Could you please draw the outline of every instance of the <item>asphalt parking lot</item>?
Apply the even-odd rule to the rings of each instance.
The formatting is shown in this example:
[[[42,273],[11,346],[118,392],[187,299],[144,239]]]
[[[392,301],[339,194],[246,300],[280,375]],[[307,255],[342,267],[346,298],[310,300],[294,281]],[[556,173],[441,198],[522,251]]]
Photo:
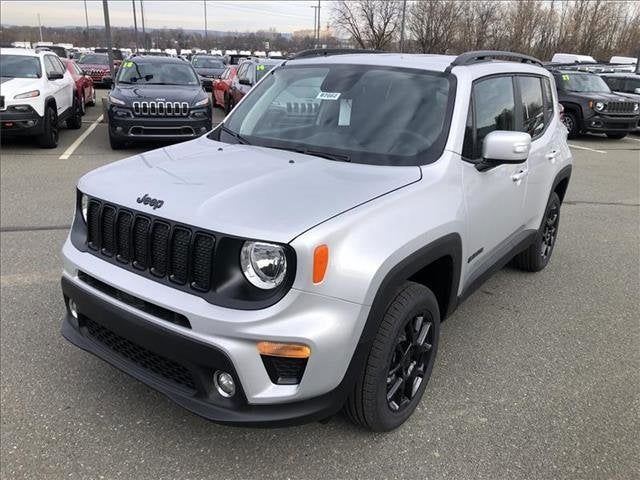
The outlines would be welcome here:
[[[438,360],[424,398],[414,416],[399,431],[374,435],[352,426],[340,415],[327,422],[286,429],[250,429],[218,426],[187,412],[154,391],[68,343],[58,333],[64,307],[59,285],[61,264],[59,252],[71,219],[77,179],[87,171],[150,147],[111,151],[104,123],[92,124],[101,113],[99,106],[89,109],[82,130],[61,130],[59,148],[41,151],[28,140],[4,142],[1,153],[1,304],[0,337],[1,400],[0,475],[3,479],[24,478],[274,478],[623,479],[639,478],[640,466],[640,259],[640,136],[616,140],[593,136],[573,140],[574,171],[562,213],[559,241],[548,269],[536,275],[506,269],[495,275],[443,324]],[[71,153],[70,148],[88,128],[95,128]]]

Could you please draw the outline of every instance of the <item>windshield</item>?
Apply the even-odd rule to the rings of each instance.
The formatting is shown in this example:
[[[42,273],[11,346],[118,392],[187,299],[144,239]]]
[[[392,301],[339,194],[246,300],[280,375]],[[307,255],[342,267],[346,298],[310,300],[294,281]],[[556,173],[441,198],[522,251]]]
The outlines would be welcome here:
[[[193,66],[197,68],[210,68],[221,69],[225,68],[224,64],[222,60],[217,58],[203,57],[194,57],[192,61]]]
[[[83,64],[92,64],[107,65],[109,64],[108,59],[108,54],[83,54],[78,61],[78,63]]]
[[[611,91],[604,80],[600,77],[594,74],[582,73],[561,73],[559,77],[561,88],[568,91],[577,92],[609,92]]]
[[[0,76],[10,78],[41,78],[41,66],[39,58],[21,55],[2,55],[0,58]]]
[[[256,81],[260,80],[264,75],[270,71],[276,66],[277,66],[277,63],[270,64],[268,63],[260,63],[256,65]]]
[[[147,62],[138,62],[129,60],[122,63],[121,67],[118,74],[118,82],[125,83],[175,85],[199,85],[200,81],[190,65],[183,62],[177,63]]]
[[[439,157],[444,146],[452,102],[454,87],[447,74],[417,70],[364,65],[328,65],[296,66],[288,65],[273,71],[247,95],[226,121],[223,129],[217,131],[222,141],[234,142],[243,141],[256,145],[293,150],[320,156],[359,163],[386,165],[418,165],[428,163]]]

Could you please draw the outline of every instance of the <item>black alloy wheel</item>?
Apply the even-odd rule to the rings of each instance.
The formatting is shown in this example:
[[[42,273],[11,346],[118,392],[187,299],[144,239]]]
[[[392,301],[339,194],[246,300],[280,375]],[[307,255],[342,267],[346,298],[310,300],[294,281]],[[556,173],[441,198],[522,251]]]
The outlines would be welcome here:
[[[407,407],[415,397],[424,379],[425,374],[433,362],[433,345],[434,325],[429,312],[423,312],[408,320],[396,339],[396,343],[387,376],[387,404],[392,411],[397,412]]]

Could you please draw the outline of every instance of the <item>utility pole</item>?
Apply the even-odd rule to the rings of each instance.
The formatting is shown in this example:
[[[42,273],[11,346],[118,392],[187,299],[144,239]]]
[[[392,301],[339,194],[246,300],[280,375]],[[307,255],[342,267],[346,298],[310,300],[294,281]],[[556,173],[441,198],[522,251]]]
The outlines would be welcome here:
[[[133,12],[134,29],[135,49],[136,53],[138,53],[138,35],[137,24],[136,13],[135,0],[132,0]]]
[[[321,14],[320,16],[321,10],[321,2],[322,1],[318,0],[317,11],[318,18],[317,23],[317,43],[319,46],[320,49],[321,47],[320,42],[321,22]]]
[[[316,42],[317,34],[317,11],[318,7],[316,6],[309,7],[314,9],[314,48],[317,48],[317,40]]]
[[[41,14],[37,13],[38,22],[39,30],[40,42],[43,42],[42,28],[41,24],[40,15]]]
[[[406,12],[407,0],[403,1],[402,13],[401,24],[400,45],[400,53],[404,52],[405,30],[405,18]]]
[[[84,0],[85,17],[86,25],[86,29],[88,33],[89,28],[88,13],[87,4],[86,0]]]
[[[146,32],[145,28],[144,11],[143,0],[140,0],[141,17],[142,23],[142,28],[143,38],[142,45],[145,50],[147,48],[146,43]]]
[[[107,47],[107,51],[110,71],[110,75],[113,80],[114,77],[114,72],[113,55],[111,35],[108,4],[108,0],[103,0],[103,7],[105,28]]]
[[[207,16],[207,1],[205,0],[203,0],[204,6],[204,25],[205,41],[208,37]]]

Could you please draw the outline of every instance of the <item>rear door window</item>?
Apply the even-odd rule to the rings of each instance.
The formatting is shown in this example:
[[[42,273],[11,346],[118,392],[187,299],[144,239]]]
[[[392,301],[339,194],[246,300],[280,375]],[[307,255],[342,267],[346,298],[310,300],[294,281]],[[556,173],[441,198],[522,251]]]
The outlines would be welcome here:
[[[545,119],[541,78],[533,76],[518,76],[517,79],[520,92],[522,119],[522,126],[521,130],[531,135],[532,139],[539,137],[545,131]]]

